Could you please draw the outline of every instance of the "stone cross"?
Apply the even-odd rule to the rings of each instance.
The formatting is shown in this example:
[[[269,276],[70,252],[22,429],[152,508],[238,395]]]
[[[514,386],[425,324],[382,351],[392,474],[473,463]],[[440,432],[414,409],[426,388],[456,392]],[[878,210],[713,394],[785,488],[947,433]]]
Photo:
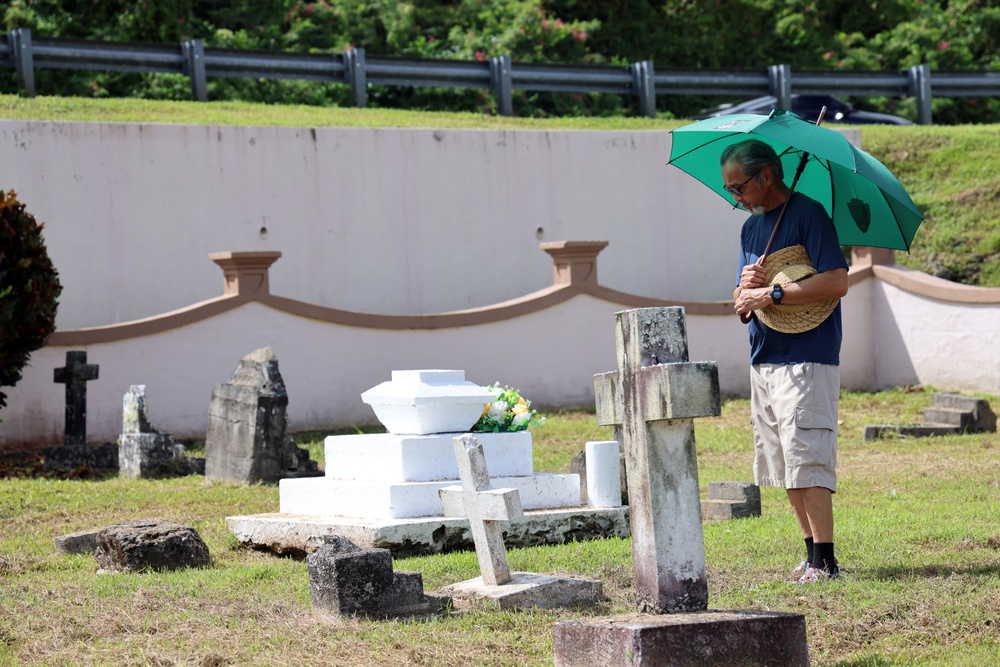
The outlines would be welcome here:
[[[683,307],[634,309],[615,313],[618,371],[594,375],[598,424],[615,426],[616,438],[624,444],[638,607],[640,612],[665,613],[705,610],[708,597],[693,418],[720,415],[721,407],[717,365],[713,362],[689,363]]]
[[[54,369],[54,383],[65,383],[65,445],[86,445],[86,382],[98,379],[99,365],[87,364],[87,351],[67,351],[66,356],[66,367]]]
[[[512,580],[499,521],[507,521],[524,515],[518,489],[491,489],[487,467],[482,445],[473,435],[466,434],[452,438],[462,487],[445,487],[439,491],[445,516],[462,517],[469,520],[484,584],[494,586],[508,583]]]

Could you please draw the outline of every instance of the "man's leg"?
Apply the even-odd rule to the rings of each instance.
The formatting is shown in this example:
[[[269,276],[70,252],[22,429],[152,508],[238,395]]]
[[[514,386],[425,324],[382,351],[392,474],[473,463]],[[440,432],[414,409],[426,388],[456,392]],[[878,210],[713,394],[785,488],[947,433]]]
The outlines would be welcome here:
[[[832,492],[828,489],[821,487],[811,487],[802,489],[786,489],[788,497],[804,537],[813,537],[815,543],[833,543],[834,527],[832,500]]]

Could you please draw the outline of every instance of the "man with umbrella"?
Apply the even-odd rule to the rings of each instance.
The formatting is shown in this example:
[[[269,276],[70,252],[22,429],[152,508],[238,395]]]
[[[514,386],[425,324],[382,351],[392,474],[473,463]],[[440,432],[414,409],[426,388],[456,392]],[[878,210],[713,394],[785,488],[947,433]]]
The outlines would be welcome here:
[[[742,227],[740,270],[734,296],[736,312],[749,321],[751,353],[751,406],[755,440],[754,472],[756,484],[784,487],[806,542],[807,557],[794,571],[800,584],[840,576],[834,550],[833,494],[836,490],[837,416],[840,378],[839,362],[842,334],[840,298],[848,291],[847,265],[832,220],[820,203],[786,186],[781,161],[772,146],[755,138],[729,145],[720,156],[723,183],[738,204],[752,213]],[[787,307],[795,307],[799,314],[792,315]]]
[[[896,177],[878,160],[850,143],[843,134],[819,126],[822,116],[814,124],[779,108],[767,115],[739,114],[704,120],[673,130],[669,163],[695,177],[730,202],[751,212],[741,231],[741,256],[734,298],[736,312],[750,326],[752,415],[755,437],[755,476],[758,484],[785,487],[805,539],[808,557],[796,568],[797,582],[808,583],[840,575],[834,551],[832,496],[836,489],[837,409],[842,332],[840,300],[848,291],[847,265],[840,246],[866,246],[907,250],[924,217]],[[795,169],[790,187],[784,183],[785,172]]]

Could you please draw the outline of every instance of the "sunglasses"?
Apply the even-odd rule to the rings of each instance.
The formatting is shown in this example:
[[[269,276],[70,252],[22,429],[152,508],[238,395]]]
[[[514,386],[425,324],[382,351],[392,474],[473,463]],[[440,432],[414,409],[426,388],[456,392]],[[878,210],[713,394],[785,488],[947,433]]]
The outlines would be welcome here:
[[[734,196],[743,196],[742,189],[746,185],[753,179],[761,173],[765,167],[763,167],[755,172],[739,185],[734,187],[726,186],[723,189]]]

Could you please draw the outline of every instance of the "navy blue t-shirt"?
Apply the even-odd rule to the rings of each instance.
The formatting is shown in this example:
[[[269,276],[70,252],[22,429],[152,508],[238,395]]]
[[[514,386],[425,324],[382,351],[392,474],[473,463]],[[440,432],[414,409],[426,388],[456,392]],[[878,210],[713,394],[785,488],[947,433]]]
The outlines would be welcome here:
[[[838,303],[832,314],[817,327],[805,332],[794,334],[778,332],[763,325],[755,316],[749,324],[751,364],[767,363],[784,364],[808,362],[838,365],[842,338],[841,304]],[[770,252],[799,244],[804,246],[811,261],[818,273],[839,268],[848,268],[832,220],[820,203],[796,191],[791,197],[785,217],[778,231]],[[756,262],[766,247],[782,207],[778,207],[761,215],[753,215],[746,220],[741,231],[741,258],[737,273],[737,286],[744,266]]]

